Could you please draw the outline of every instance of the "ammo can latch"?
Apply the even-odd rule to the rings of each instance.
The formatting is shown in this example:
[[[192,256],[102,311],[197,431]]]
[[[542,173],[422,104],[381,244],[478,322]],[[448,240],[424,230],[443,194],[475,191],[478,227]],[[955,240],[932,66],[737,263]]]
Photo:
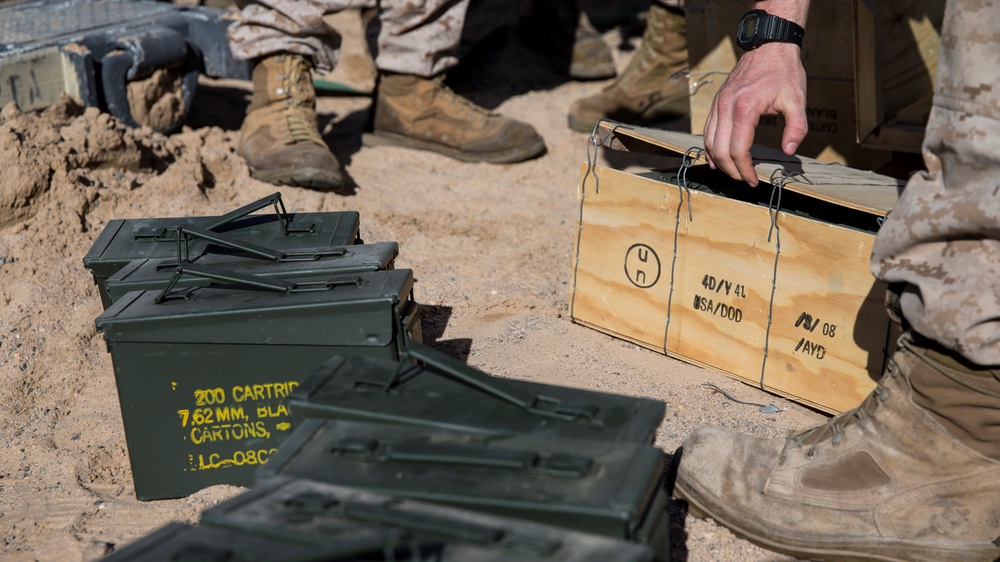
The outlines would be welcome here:
[[[356,389],[373,388],[387,393],[400,382],[402,374],[410,364],[409,359],[413,359],[424,363],[427,368],[441,372],[475,388],[480,391],[519,407],[532,414],[556,418],[569,421],[579,421],[601,426],[604,422],[599,417],[601,407],[590,403],[575,403],[552,397],[536,394],[530,397],[522,397],[504,387],[503,382],[478,371],[433,348],[415,343],[409,343],[399,364],[391,377],[385,381],[356,381]]]

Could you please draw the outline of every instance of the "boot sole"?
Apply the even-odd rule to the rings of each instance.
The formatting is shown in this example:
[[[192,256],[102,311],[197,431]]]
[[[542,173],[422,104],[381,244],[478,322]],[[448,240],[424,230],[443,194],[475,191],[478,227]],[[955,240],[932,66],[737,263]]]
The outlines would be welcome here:
[[[579,81],[593,81],[613,78],[617,75],[617,71],[613,63],[605,64],[571,64],[568,71],[568,76],[572,79]]]
[[[275,185],[284,185],[324,191],[332,191],[342,188],[344,184],[342,175],[326,169],[307,167],[303,168],[286,168],[263,171],[250,169],[251,177],[258,180]]]
[[[540,139],[507,150],[488,153],[478,153],[466,151],[456,148],[389,132],[374,131],[363,133],[362,138],[362,144],[366,146],[394,146],[436,152],[464,162],[481,162],[501,164],[521,162],[542,155],[546,150],[544,141]]]
[[[658,121],[685,117],[690,115],[690,96],[661,100],[630,120],[617,118],[610,116],[608,118],[628,124],[641,125],[648,124]],[[568,125],[572,130],[583,133],[592,133],[595,125],[599,120],[584,118],[568,114]]]
[[[1000,551],[993,545],[975,545],[948,547],[934,546],[922,543],[890,539],[846,542],[841,547],[820,548],[796,545],[778,538],[769,538],[744,528],[718,514],[716,510],[709,506],[710,502],[701,500],[695,488],[678,476],[674,486],[674,497],[688,502],[688,512],[697,518],[714,520],[737,535],[761,547],[793,557],[837,561],[877,560],[891,562],[962,562],[974,560],[996,560]]]

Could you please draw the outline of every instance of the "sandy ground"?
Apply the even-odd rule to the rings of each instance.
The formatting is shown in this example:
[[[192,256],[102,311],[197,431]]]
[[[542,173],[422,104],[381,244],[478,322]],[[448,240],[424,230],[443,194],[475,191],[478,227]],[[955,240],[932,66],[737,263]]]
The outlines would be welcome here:
[[[278,190],[291,211],[358,210],[365,242],[397,241],[402,249],[396,266],[414,270],[426,341],[492,374],[664,400],[669,406],[655,443],[671,453],[696,426],[719,425],[761,436],[773,436],[826,419],[824,415],[734,381],[718,373],[669,358],[572,323],[567,316],[580,163],[586,159],[587,136],[566,128],[566,111],[572,101],[604,84],[564,81],[532,53],[512,39],[464,73],[460,88],[479,103],[533,124],[544,135],[549,152],[541,158],[517,165],[464,164],[442,156],[403,149],[361,147],[360,137],[369,101],[363,97],[323,97],[319,104],[322,132],[344,164],[352,186],[339,195],[275,186],[253,180],[234,147],[249,87],[244,82],[204,80],[184,130],[168,136],[126,128],[106,115],[65,104],[40,114],[23,114],[8,106],[0,115],[0,409],[0,438],[6,445],[0,457],[0,559],[9,560],[93,561],[171,521],[195,521],[202,510],[243,489],[221,485],[183,499],[142,502],[135,499],[110,356],[93,322],[102,310],[95,285],[81,260],[108,220],[123,218],[220,214]],[[780,560],[784,558],[741,540],[714,523],[694,519],[673,506],[674,559],[696,561]],[[364,55],[348,48],[338,78],[363,88],[372,75]],[[637,39],[623,27],[607,31],[621,67]],[[706,387],[713,383],[741,402],[776,404],[781,411],[768,415]],[[615,157],[614,166],[642,168],[656,164]]]

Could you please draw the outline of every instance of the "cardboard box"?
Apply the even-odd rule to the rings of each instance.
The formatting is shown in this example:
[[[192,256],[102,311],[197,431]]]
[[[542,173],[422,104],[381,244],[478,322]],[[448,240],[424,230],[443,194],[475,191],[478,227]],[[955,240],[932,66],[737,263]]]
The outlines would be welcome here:
[[[919,152],[930,107],[936,76],[941,42],[940,31],[945,3],[934,0],[908,0],[904,2],[884,0],[854,0],[855,34],[854,44],[858,141],[864,146],[898,151]]]
[[[918,80],[914,56],[904,56],[908,45],[904,40],[908,12],[918,12],[915,0],[902,7],[885,0],[838,0],[811,3],[801,57],[807,76],[807,114],[809,133],[799,149],[799,154],[827,162],[835,162],[865,169],[874,169],[892,160],[892,150],[919,151],[923,127],[910,128],[906,139],[901,139],[902,129],[883,132],[883,142],[873,142],[876,127],[896,113],[882,115],[882,108],[894,112],[915,101],[926,93],[927,80]],[[752,6],[743,0],[689,0],[686,6],[691,89],[692,132],[700,134],[717,91],[742,54],[734,42],[739,18]],[[762,116],[756,134],[756,142],[766,146],[779,147],[785,121],[779,116]],[[918,26],[924,52],[929,60],[934,40],[926,30],[927,24]],[[887,139],[891,133],[894,140],[893,144]]]
[[[754,146],[755,167],[762,182],[755,190],[709,168],[697,154],[703,148],[701,136],[607,123],[600,128],[611,148],[681,155],[692,165],[668,172],[628,173],[598,166],[581,170],[581,208],[570,308],[571,320],[675,357],[719,370],[739,380],[831,413],[855,407],[874,386],[891,343],[890,323],[883,307],[885,287],[869,271],[870,250],[880,221],[896,201],[901,181],[871,173]]]

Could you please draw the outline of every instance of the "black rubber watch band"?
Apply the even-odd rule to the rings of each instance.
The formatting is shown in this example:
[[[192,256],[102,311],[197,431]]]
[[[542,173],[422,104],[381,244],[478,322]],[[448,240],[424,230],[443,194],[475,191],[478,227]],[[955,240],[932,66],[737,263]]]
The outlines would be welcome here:
[[[770,14],[763,10],[750,10],[741,18],[736,37],[737,46],[746,51],[752,50],[768,42],[780,42],[791,43],[801,46],[803,42],[804,30],[801,26],[786,19]]]

